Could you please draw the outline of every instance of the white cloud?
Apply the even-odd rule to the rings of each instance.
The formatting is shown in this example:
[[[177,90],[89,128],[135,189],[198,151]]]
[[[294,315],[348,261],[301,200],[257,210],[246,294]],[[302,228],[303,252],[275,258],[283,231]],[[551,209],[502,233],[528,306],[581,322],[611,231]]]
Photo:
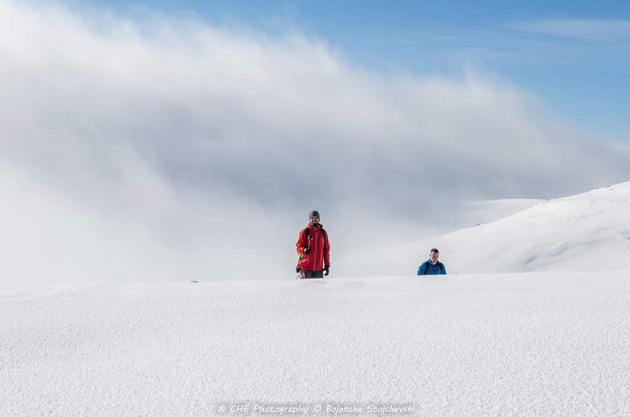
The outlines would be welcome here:
[[[584,19],[539,19],[539,20],[528,22],[521,22],[507,25],[507,27],[530,32],[556,36],[560,37],[584,39],[596,41],[610,41],[627,42],[630,38],[630,21],[626,20]]]
[[[161,17],[142,23],[111,15],[101,18],[58,6],[27,5],[11,1],[0,3],[0,172],[14,192],[5,194],[4,224],[13,232],[5,242],[4,280],[49,276],[49,269],[37,261],[53,253],[60,261],[55,278],[172,279],[274,275],[293,268],[293,239],[312,208],[320,209],[338,255],[396,239],[417,238],[420,233],[444,231],[457,225],[457,205],[467,199],[558,196],[628,179],[629,154],[546,120],[536,109],[538,102],[513,88],[473,72],[463,79],[382,76],[350,66],[324,42],[291,33],[280,39],[214,28],[198,21]],[[77,267],[72,254],[79,249],[89,261],[90,271]],[[27,244],[11,247],[11,240],[29,238],[45,242],[29,250]],[[28,211],[21,196],[34,196],[42,210]],[[20,236],[21,223],[45,225]],[[59,241],[69,248],[62,252],[46,252]]]

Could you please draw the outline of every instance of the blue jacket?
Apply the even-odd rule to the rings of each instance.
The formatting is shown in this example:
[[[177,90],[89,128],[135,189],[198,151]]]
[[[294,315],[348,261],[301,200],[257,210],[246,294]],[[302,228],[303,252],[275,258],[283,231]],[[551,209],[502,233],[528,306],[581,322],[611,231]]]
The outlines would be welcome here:
[[[443,263],[439,261],[434,265],[430,259],[425,262],[418,267],[417,275],[435,275],[446,274],[446,269]],[[424,273],[426,268],[426,274]],[[428,269],[427,267],[428,264]]]

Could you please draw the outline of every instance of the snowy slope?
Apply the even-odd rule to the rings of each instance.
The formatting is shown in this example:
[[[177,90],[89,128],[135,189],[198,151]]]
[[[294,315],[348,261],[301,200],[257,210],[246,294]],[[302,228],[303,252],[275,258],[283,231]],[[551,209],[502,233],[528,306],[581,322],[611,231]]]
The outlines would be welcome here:
[[[354,270],[363,275],[402,275],[412,273],[417,270],[418,265],[428,258],[429,249],[436,246],[441,252],[441,259],[447,266],[449,273],[508,272],[543,271],[575,271],[630,270],[630,181],[569,197],[543,201],[515,214],[492,222],[461,230],[445,235],[342,260],[347,274]]]
[[[256,404],[271,407],[302,406],[307,415],[334,415],[332,406],[356,407],[351,415],[368,415],[368,406],[413,406],[413,415],[450,416],[491,415],[630,415],[630,273],[549,273],[454,275],[444,277],[338,278],[231,283],[112,285],[0,286],[0,416],[156,416],[281,415],[279,408],[254,412]],[[249,406],[247,413],[230,412],[234,405]]]
[[[546,200],[534,199],[501,199],[497,200],[475,201],[463,204],[463,209],[460,214],[462,221],[466,221],[467,225],[477,225],[483,223],[489,223],[512,215],[527,209]]]

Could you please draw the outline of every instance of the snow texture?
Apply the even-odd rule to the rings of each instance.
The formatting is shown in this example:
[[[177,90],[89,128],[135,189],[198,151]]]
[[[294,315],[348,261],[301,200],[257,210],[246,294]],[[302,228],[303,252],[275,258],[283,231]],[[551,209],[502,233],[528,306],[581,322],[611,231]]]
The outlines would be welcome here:
[[[2,285],[0,293],[0,416],[157,416],[280,415],[279,408],[253,410],[257,404],[271,407],[302,406],[307,415],[334,415],[334,406],[355,407],[348,415],[367,415],[370,405],[412,406],[410,415],[451,416],[488,415],[556,415],[615,416],[630,415],[630,272],[574,273],[543,273],[389,277],[213,283],[85,285]],[[246,412],[236,413],[236,405],[252,407]]]
[[[334,270],[350,276],[352,271],[360,271],[363,276],[400,275],[414,273],[419,265],[426,260],[430,249],[437,246],[441,253],[440,260],[444,262],[449,273],[514,272],[539,271],[601,271],[630,270],[630,181],[573,196],[539,202],[524,210],[489,223],[477,225],[448,234],[352,257],[338,262],[343,266]],[[495,217],[502,211],[488,205],[489,217]]]
[[[343,278],[344,261],[333,263],[333,275],[323,280],[296,280],[155,284],[78,285],[0,284],[0,416],[153,416],[284,415],[297,412],[308,415],[393,415],[462,416],[495,415],[630,416],[630,222],[630,182],[575,196],[542,202],[528,201],[498,204],[507,217],[447,235],[348,259],[351,270],[385,271],[378,277]],[[432,246],[438,246],[450,275],[420,277],[412,275]],[[512,214],[516,206],[528,207]]]

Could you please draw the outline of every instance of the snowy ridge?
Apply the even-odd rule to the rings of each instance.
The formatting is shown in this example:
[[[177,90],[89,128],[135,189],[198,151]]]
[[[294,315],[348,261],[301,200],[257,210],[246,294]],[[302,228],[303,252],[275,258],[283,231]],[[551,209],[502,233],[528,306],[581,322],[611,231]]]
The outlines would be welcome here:
[[[349,415],[376,415],[372,410],[406,409],[406,413],[377,415],[630,415],[630,320],[630,183],[625,183],[570,197],[541,202],[508,217],[432,239],[352,259],[370,272],[387,271],[378,277],[342,278],[342,263],[324,280],[294,280],[161,284],[63,285],[0,285],[0,416],[199,416],[286,415],[289,409],[304,415],[340,415],[335,411],[349,406]],[[446,276],[417,277],[413,273],[431,246],[439,246],[450,274]],[[540,271],[521,273],[495,273],[504,270]]]
[[[464,416],[473,415],[628,415],[630,411],[630,356],[630,273],[611,272],[594,274],[544,273],[464,275],[442,277],[340,278],[262,282],[69,286],[0,286],[0,369],[0,416],[150,416],[281,415],[251,411],[255,405],[307,407],[307,415],[335,415],[325,411],[331,406],[352,406],[363,411],[349,415],[366,415],[369,405],[413,406],[412,415]],[[232,405],[252,406],[248,413],[231,412]]]
[[[348,272],[354,269],[366,275],[401,275],[413,273],[419,264],[426,259],[430,248],[438,246],[449,273],[509,272],[544,271],[581,271],[630,270],[630,181],[569,197],[543,201],[515,214],[492,222],[461,230],[445,235],[395,247],[347,260],[349,265]]]

